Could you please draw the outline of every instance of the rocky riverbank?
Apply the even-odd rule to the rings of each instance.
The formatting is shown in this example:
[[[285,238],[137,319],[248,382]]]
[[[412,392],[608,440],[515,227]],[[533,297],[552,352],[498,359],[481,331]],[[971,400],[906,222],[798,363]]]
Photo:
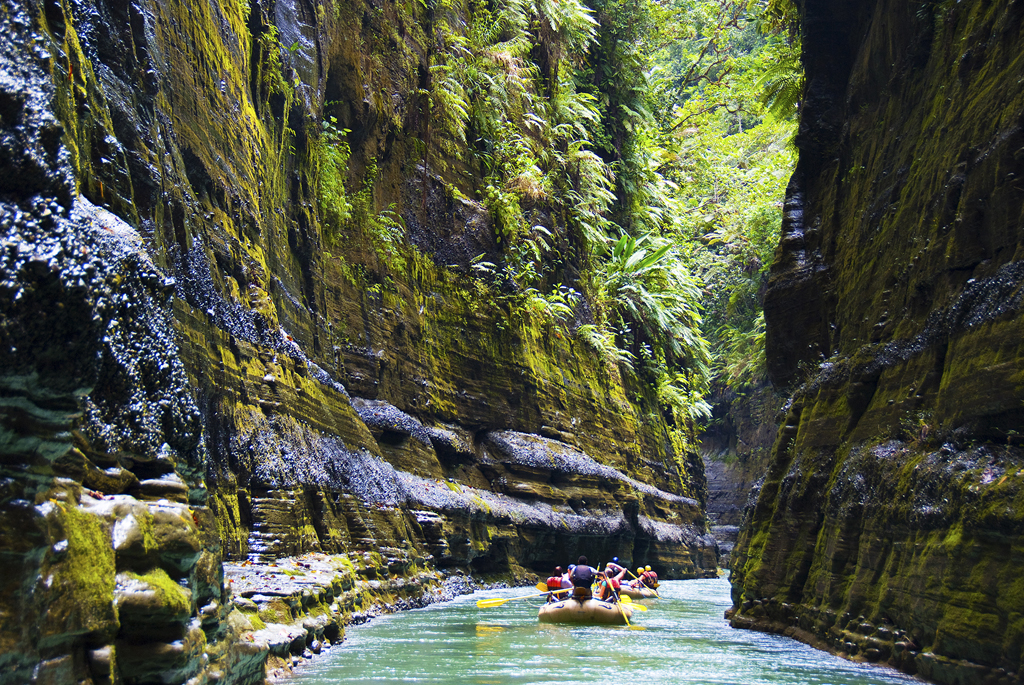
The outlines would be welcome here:
[[[236,652],[247,656],[254,674],[260,665],[271,680],[286,676],[301,659],[310,659],[344,640],[345,626],[360,624],[380,615],[422,607],[482,588],[535,582],[536,576],[514,577],[484,585],[460,572],[447,573],[419,568],[398,550],[392,550],[398,555],[386,558],[378,552],[352,555],[307,554],[300,557],[281,558],[270,564],[248,562],[225,564],[225,581],[235,609],[228,615],[228,623],[237,636]],[[240,661],[236,658],[231,667],[237,670]]]

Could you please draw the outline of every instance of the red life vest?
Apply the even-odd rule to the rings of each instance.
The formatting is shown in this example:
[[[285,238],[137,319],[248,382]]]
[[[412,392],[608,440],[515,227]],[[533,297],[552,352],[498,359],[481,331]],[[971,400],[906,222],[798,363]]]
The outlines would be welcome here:
[[[619,580],[613,577],[609,577],[601,582],[600,591],[600,599],[610,601],[615,599],[620,592],[621,584]]]

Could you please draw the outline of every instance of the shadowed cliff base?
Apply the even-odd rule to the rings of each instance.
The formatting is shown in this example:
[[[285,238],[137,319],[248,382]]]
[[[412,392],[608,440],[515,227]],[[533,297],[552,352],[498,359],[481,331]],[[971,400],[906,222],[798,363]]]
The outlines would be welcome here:
[[[769,384],[747,388],[741,393],[726,389],[713,396],[714,413],[700,440],[701,453],[706,469],[708,485],[708,503],[707,507],[710,530],[719,546],[719,564],[724,568],[729,568],[731,553],[737,540],[745,508],[756,483],[763,477],[777,433],[777,423],[781,406],[785,398]]]

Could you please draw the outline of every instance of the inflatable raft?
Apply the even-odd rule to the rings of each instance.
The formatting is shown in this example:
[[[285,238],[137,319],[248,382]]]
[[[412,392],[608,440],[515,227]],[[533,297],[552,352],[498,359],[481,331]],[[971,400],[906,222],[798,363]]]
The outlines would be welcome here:
[[[591,598],[581,601],[574,599],[545,604],[540,608],[538,616],[540,622],[578,624],[588,624],[625,625],[627,618],[632,618],[632,608],[627,605],[619,605]]]
[[[633,599],[649,599],[658,598],[658,595],[654,591],[647,587],[637,588],[633,588],[623,585],[620,589],[619,593],[622,595],[627,596]]]

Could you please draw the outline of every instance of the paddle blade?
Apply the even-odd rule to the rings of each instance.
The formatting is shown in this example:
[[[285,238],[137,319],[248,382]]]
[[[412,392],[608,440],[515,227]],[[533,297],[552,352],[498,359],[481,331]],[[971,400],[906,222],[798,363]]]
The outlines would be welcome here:
[[[626,595],[620,595],[619,600],[622,604],[632,604],[633,602],[632,598]]]
[[[540,582],[538,582],[535,586],[536,589],[543,592],[543,591],[547,591],[547,587],[546,583]]]
[[[534,594],[523,596],[507,598],[495,598],[478,600],[477,603],[478,608],[489,608],[499,606],[507,602],[520,599],[532,598],[549,594],[545,591],[544,593]]]
[[[490,608],[499,606],[505,603],[511,599],[495,598],[490,599],[484,599],[478,600],[476,604],[478,608]]]

